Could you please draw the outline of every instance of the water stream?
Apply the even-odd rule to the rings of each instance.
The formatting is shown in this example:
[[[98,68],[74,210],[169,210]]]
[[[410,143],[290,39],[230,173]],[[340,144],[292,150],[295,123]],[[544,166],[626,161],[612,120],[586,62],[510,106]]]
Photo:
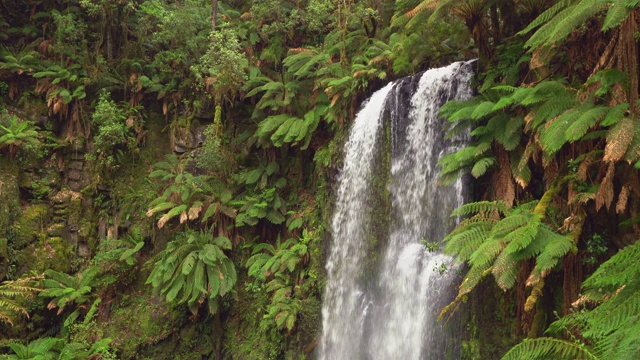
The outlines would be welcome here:
[[[469,83],[473,72],[472,62],[458,62],[443,68],[429,70],[420,76],[407,78],[390,84],[373,94],[358,113],[345,148],[345,159],[340,177],[335,210],[332,222],[332,240],[326,266],[328,278],[322,311],[323,331],[318,354],[320,359],[444,359],[456,351],[442,325],[436,322],[437,313],[452,298],[458,279],[451,258],[437,250],[429,251],[422,241],[439,243],[453,225],[449,213],[464,202],[466,188],[462,180],[450,186],[436,186],[438,169],[436,163],[443,154],[453,152],[465,139],[444,140],[443,121],[437,117],[438,108],[450,99],[469,99],[472,93]],[[386,179],[385,189],[380,189],[380,179]],[[387,202],[379,200],[380,195],[388,197]],[[385,220],[381,220],[381,213],[386,213]]]

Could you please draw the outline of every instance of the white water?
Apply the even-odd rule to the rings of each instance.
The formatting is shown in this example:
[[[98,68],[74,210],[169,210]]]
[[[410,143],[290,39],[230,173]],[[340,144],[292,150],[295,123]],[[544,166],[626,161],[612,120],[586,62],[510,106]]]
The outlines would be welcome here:
[[[422,76],[409,104],[403,104],[400,88],[407,82],[387,86],[374,94],[357,116],[346,147],[346,155],[340,181],[332,227],[331,249],[326,266],[328,278],[322,312],[323,330],[319,353],[320,359],[444,359],[447,338],[441,326],[435,319],[440,309],[449,301],[457,280],[451,258],[438,252],[429,253],[420,241],[423,237],[432,242],[440,242],[452,225],[448,214],[463,203],[465,188],[461,179],[453,186],[436,188],[438,159],[445,153],[455,151],[457,144],[443,139],[442,120],[437,117],[438,108],[449,99],[468,99],[472,94],[468,83],[472,75],[470,63],[456,63],[444,68],[429,70]],[[371,234],[371,201],[373,168],[383,166],[372,162],[379,142],[385,103],[391,118],[391,174],[388,188],[391,200],[391,219],[387,239],[378,239],[385,242],[384,250],[375,270],[371,270],[370,245],[372,235],[379,238],[382,234]],[[441,266],[448,268],[444,273]]]
[[[332,223],[334,242],[326,266],[328,279],[322,312],[323,320],[323,331],[322,342],[326,351],[325,359],[357,359],[361,350],[356,345],[361,343],[363,334],[363,323],[366,316],[367,305],[363,287],[359,277],[362,261],[368,250],[368,242],[362,241],[366,236],[367,225],[362,216],[367,205],[366,200],[369,195],[373,163],[373,155],[379,130],[382,124],[382,113],[387,95],[393,86],[389,83],[386,87],[374,93],[356,118],[346,148],[346,155],[338,192],[338,199]],[[335,347],[331,344],[344,344],[348,342],[355,346],[345,346]]]

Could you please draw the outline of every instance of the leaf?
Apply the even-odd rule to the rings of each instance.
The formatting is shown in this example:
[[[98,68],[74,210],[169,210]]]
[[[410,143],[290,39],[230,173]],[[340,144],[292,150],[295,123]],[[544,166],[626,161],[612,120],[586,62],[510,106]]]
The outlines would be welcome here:
[[[186,275],[190,274],[194,267],[197,259],[197,255],[195,252],[191,252],[185,259],[183,262],[182,269],[182,275]]]

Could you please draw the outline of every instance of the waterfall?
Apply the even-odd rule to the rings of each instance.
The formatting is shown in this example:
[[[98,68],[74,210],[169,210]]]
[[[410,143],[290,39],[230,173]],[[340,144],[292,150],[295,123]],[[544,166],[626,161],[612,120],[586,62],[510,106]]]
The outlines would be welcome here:
[[[436,318],[440,309],[453,298],[457,278],[453,259],[437,250],[429,251],[420,240],[438,243],[454,225],[449,217],[450,212],[463,203],[466,191],[462,179],[450,186],[437,187],[437,162],[443,154],[454,152],[464,139],[444,140],[443,121],[436,116],[440,106],[450,99],[464,100],[471,97],[470,80],[472,73],[472,62],[458,62],[443,68],[429,70],[419,77],[407,78],[391,84],[373,94],[358,113],[345,148],[345,159],[340,177],[335,210],[332,222],[332,240],[326,265],[327,283],[322,311],[323,329],[319,352],[319,359],[444,359],[448,338]],[[380,219],[381,208],[385,201],[376,201],[381,192],[387,198],[386,221]],[[380,189],[379,178],[386,178],[386,188]],[[382,169],[388,169],[389,174],[379,174]]]

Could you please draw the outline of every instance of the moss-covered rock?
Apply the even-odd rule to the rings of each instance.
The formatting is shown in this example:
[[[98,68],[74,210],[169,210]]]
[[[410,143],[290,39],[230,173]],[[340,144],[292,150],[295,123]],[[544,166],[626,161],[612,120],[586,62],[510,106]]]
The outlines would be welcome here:
[[[157,299],[151,298],[149,294],[136,294],[132,295],[125,295],[114,307],[108,320],[100,324],[105,336],[113,340],[112,346],[118,350],[122,359],[129,359],[136,358],[136,354],[143,348],[148,348],[160,342],[176,331],[174,316],[168,308]],[[166,356],[173,358],[169,352]]]
[[[7,235],[7,230],[12,224],[14,220],[19,214],[19,200],[18,177],[18,167],[14,162],[10,162],[7,158],[0,156],[0,179],[0,237],[3,237]]]
[[[17,235],[15,241],[12,245],[15,249],[22,249],[32,244],[37,241],[43,241],[46,234],[46,229],[50,214],[48,205],[44,204],[34,204],[26,207],[22,210],[19,221],[16,223]]]

